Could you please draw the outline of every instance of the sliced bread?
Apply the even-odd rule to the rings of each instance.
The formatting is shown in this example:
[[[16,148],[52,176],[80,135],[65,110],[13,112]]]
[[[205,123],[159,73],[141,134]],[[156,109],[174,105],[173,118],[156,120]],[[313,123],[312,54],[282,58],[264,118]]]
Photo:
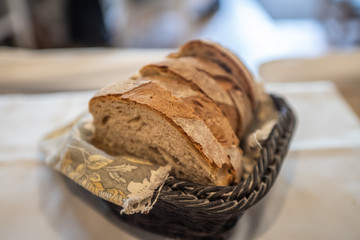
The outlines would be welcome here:
[[[243,88],[231,75],[215,63],[205,58],[193,57],[180,57],[182,58],[171,59],[147,65],[140,70],[140,73],[145,76],[161,75],[170,78],[175,78],[194,83],[200,90],[217,103],[228,120],[239,138],[243,138],[242,137],[253,116],[253,111],[251,107],[250,101]]]
[[[161,164],[172,163],[175,176],[193,181],[198,183],[216,185],[227,185],[234,180],[234,167],[230,159],[239,153],[234,151],[227,153],[201,118],[195,114],[194,109],[187,104],[181,99],[174,96],[170,92],[165,90],[157,83],[142,78],[138,79],[129,79],[104,88],[89,101],[89,109],[94,118],[95,131],[94,140],[95,145],[111,154],[129,154],[141,157],[145,157]]]

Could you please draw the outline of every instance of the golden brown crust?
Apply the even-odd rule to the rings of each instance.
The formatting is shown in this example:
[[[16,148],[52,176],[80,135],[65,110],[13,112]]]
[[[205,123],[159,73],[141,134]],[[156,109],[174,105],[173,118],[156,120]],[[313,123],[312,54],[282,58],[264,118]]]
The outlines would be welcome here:
[[[238,146],[239,140],[236,135],[229,123],[228,119],[225,117],[219,107],[210,99],[202,93],[191,88],[187,83],[188,82],[174,80],[164,76],[159,76],[155,75],[153,76],[143,77],[142,79],[150,81],[158,84],[165,90],[169,91],[174,96],[179,98],[183,100],[185,104],[186,104],[193,109],[194,114],[201,118],[211,131],[215,137],[222,146]]]
[[[194,66],[183,61],[172,59],[166,59],[165,61],[149,64],[141,68],[140,72],[143,76],[162,75],[170,77],[176,77],[181,78],[186,81],[191,82],[196,85],[199,89],[216,102],[221,102],[229,105],[233,105],[231,99],[226,92],[219,88],[215,80],[204,73],[197,70]]]
[[[235,56],[232,52],[225,48],[215,43],[209,41],[201,40],[194,40],[188,42],[181,47],[177,53],[170,54],[169,57],[173,58],[177,58],[187,56],[191,56],[202,57],[207,58],[216,63],[228,72],[234,76],[245,89],[251,101],[253,109],[256,109],[257,101],[257,95],[256,88],[253,77],[249,71],[239,58]]]
[[[200,86],[204,92],[208,92],[208,95],[221,89],[229,95],[235,107],[231,109],[225,107],[229,106],[223,106],[222,111],[231,124],[233,129],[237,134],[240,139],[242,137],[253,116],[253,112],[248,95],[244,94],[245,91],[241,85],[235,80],[233,76],[225,71],[215,63],[205,58],[195,57],[182,57],[175,59],[169,59],[161,62],[148,65],[142,68],[142,72],[148,75],[159,74],[169,77],[175,76],[184,78],[192,82],[198,82],[197,86]],[[214,81],[214,89],[206,89],[207,85],[206,82]]]
[[[236,81],[234,77],[219,66],[213,62],[207,59],[198,57],[182,57],[177,59],[179,61],[186,62],[191,65],[195,67],[198,71],[202,71],[217,81],[217,85],[218,84],[229,94],[233,101],[236,108],[237,118],[238,123],[236,131],[239,138],[242,137],[253,116],[253,110],[251,106],[250,100],[243,87]]]
[[[236,108],[231,98],[226,91],[219,87],[218,83],[210,76],[203,72],[199,71],[192,65],[183,61],[179,61],[178,59],[167,59],[167,60],[160,62],[147,65],[142,68],[139,72],[144,76],[152,76],[156,75],[165,76],[169,78],[175,78],[179,81],[185,81],[189,82],[188,84],[193,84],[193,88],[203,93],[208,97],[213,100],[222,111],[224,115],[227,119],[232,127],[232,129],[236,132],[238,128],[238,118]]]

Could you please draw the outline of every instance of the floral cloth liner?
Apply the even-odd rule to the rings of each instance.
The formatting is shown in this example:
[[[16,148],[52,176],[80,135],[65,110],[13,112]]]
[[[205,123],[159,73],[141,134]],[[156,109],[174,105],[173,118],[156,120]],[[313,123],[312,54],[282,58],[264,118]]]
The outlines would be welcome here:
[[[48,135],[41,143],[41,149],[44,155],[45,160],[48,165],[65,175],[92,193],[101,198],[123,207],[122,213],[131,214],[139,212],[146,213],[152,208],[156,201],[157,197],[153,198],[154,191],[158,188],[161,188],[168,176],[171,169],[171,165],[161,166],[157,165],[145,160],[136,158],[131,156],[118,156],[114,157],[109,155],[95,147],[90,143],[90,139],[93,133],[92,117],[87,113],[77,118],[74,122],[63,128],[57,130]]]

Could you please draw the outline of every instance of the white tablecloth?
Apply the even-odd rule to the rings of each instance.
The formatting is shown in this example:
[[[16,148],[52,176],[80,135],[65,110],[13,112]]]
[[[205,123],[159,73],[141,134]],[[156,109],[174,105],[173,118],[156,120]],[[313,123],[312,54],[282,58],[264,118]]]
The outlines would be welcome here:
[[[270,193],[258,204],[245,213],[234,229],[231,239],[360,239],[360,128],[359,121],[330,82],[312,82],[310,83],[275,83],[266,85],[269,91],[284,95],[296,111],[298,118],[298,124],[294,140],[279,177]],[[43,165],[37,148],[39,139],[50,130],[65,124],[87,108],[87,102],[94,92],[74,92],[66,93],[27,95],[4,95],[0,96],[0,212],[0,239],[164,239],[164,237],[154,235],[130,226],[114,218],[100,200],[88,195],[79,187],[73,185],[69,188],[63,178],[59,174]]]

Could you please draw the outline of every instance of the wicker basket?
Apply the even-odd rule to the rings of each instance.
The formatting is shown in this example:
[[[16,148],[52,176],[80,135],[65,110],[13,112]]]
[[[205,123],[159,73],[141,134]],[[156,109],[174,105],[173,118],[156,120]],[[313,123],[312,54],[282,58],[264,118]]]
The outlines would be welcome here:
[[[150,231],[174,238],[189,239],[223,239],[229,236],[229,232],[243,212],[255,204],[265,196],[273,184],[280,170],[282,163],[287,152],[289,143],[294,129],[295,121],[295,116],[289,107],[283,99],[272,95],[272,97],[279,114],[279,120],[272,130],[261,151],[261,157],[256,159],[257,163],[249,177],[237,185],[224,187],[200,185],[174,178],[169,178],[162,189],[157,201],[152,210],[148,214],[120,215],[119,212],[121,208],[109,202],[108,203],[114,213],[122,219],[129,223]]]

